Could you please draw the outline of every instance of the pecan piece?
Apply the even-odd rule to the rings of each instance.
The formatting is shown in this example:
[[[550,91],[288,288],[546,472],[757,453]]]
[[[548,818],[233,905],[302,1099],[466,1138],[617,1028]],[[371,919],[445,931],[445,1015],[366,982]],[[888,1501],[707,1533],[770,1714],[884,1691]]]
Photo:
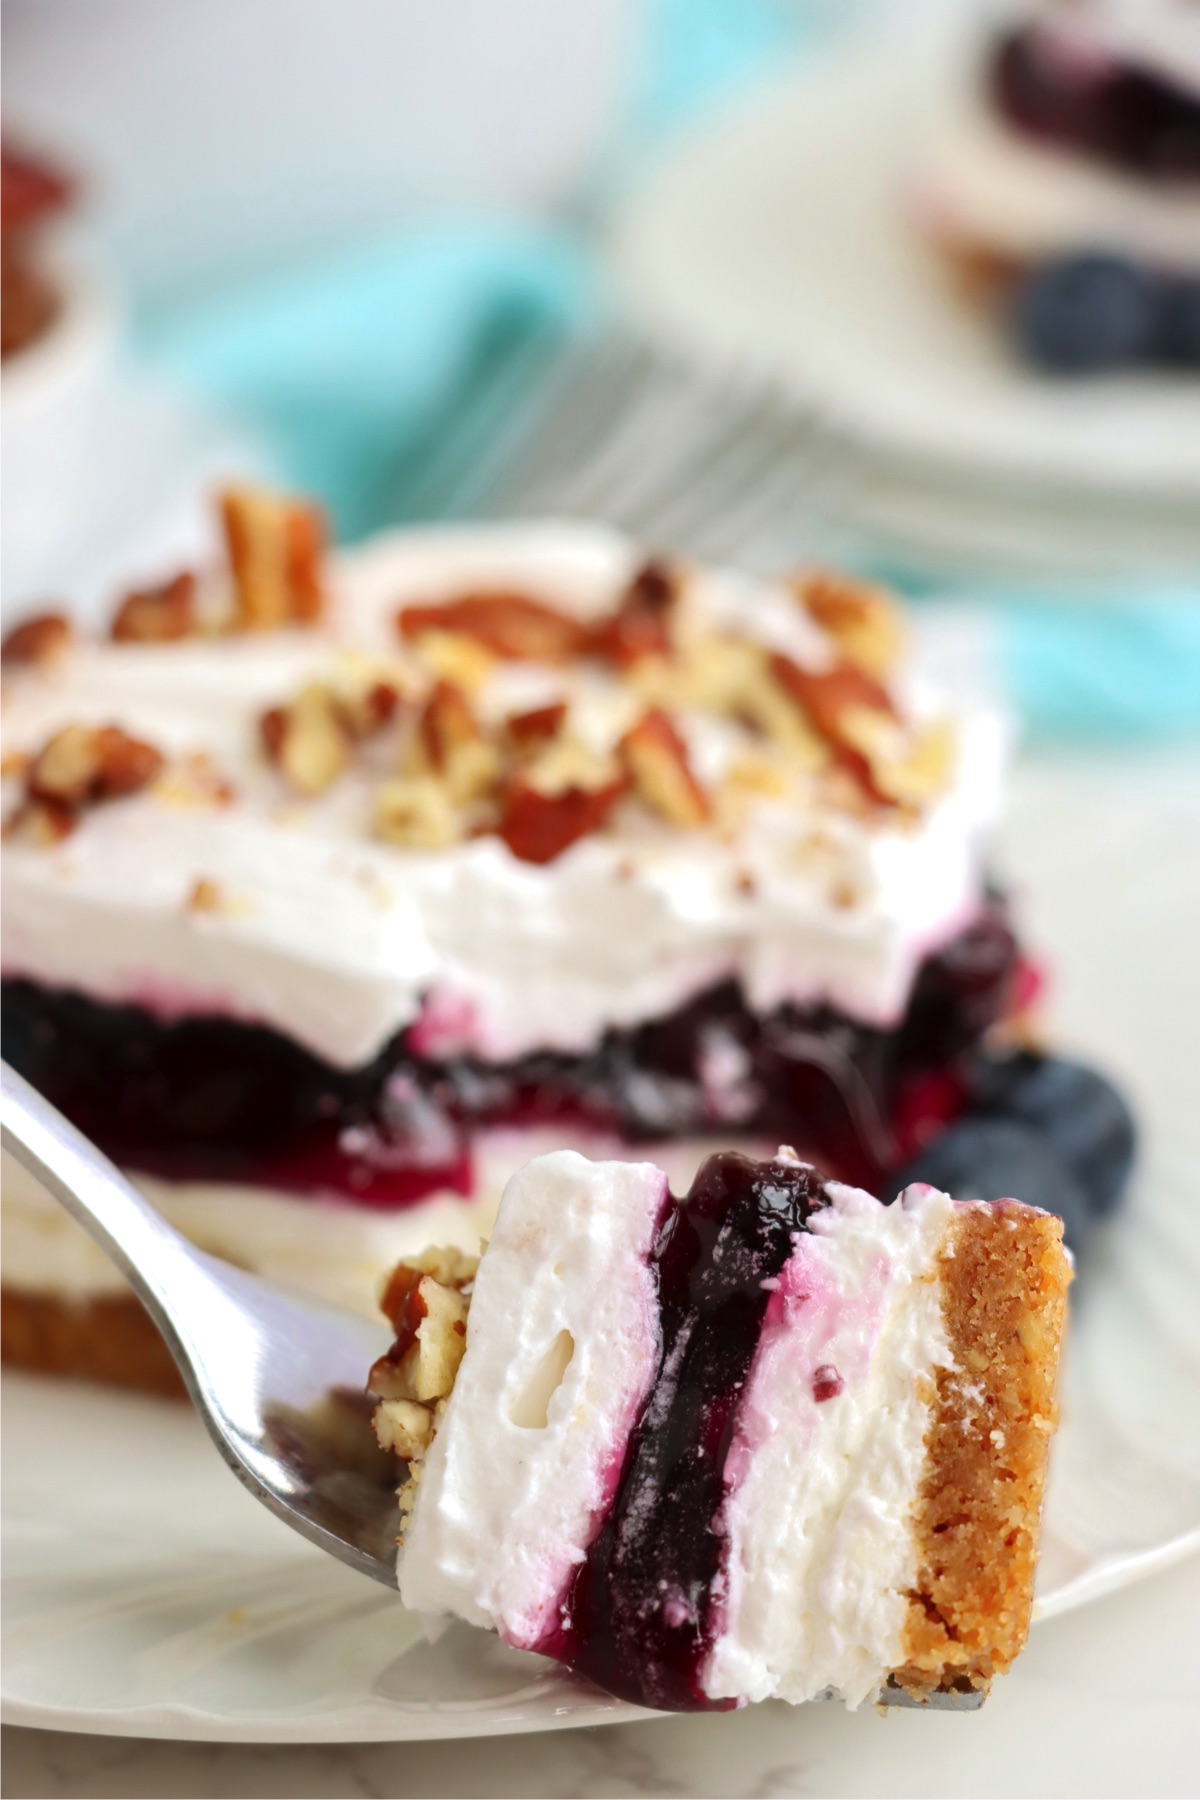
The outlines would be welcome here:
[[[326,538],[325,520],[319,509],[310,502],[248,488],[227,490],[219,500],[234,588],[235,624],[244,629],[271,629],[293,624],[310,624],[320,619],[324,605],[322,570]]]
[[[686,747],[669,717],[659,709],[648,711],[623,737],[620,746],[623,760],[638,795],[672,824],[683,827],[698,827],[708,822],[712,815],[711,800],[692,772]]]
[[[49,848],[65,839],[75,828],[77,815],[74,809],[53,801],[27,801],[14,810],[5,822],[3,833],[6,840],[40,849]]]
[[[555,794],[544,793],[524,778],[514,783],[506,794],[497,831],[514,857],[538,865],[550,863],[574,843],[602,827],[627,786],[623,778],[597,788],[567,787]]]
[[[598,626],[595,638],[597,650],[621,667],[627,669],[645,656],[668,656],[671,652],[671,614],[678,594],[678,582],[674,571],[662,561],[651,560],[642,567],[630,582],[613,615]]]
[[[150,643],[176,642],[189,637],[195,629],[196,576],[189,572],[182,572],[170,580],[154,587],[132,592],[122,600],[112,621],[111,636],[114,641]]]
[[[450,682],[437,681],[427,700],[418,723],[415,751],[418,774],[427,768],[442,781],[451,800],[459,805],[484,796],[493,786],[500,772],[500,760],[496,748],[485,737],[462,691]]]
[[[428,633],[460,634],[476,641],[494,656],[502,660],[562,663],[583,654],[588,647],[589,633],[580,622],[544,603],[516,592],[471,593],[441,604],[405,606],[397,613],[397,626],[402,638],[412,641]]]
[[[881,678],[895,664],[903,644],[903,631],[898,609],[887,591],[835,571],[817,570],[798,578],[794,588],[798,599],[811,618],[836,642],[843,656],[871,676]]]
[[[396,777],[382,784],[375,794],[375,833],[383,842],[404,848],[433,850],[444,848],[458,840],[460,829],[456,812],[442,783],[432,776]]]
[[[57,659],[70,645],[73,639],[73,629],[67,617],[61,613],[48,612],[28,618],[12,627],[0,643],[0,661],[7,665],[41,665]]]
[[[344,720],[353,737],[365,741],[383,731],[396,715],[400,699],[400,691],[394,683],[383,680],[375,680],[350,692],[339,692],[338,704]]]
[[[505,722],[505,729],[515,750],[522,753],[540,750],[558,735],[566,719],[567,707],[565,702],[556,702],[520,713],[510,715]]]
[[[336,697],[321,683],[311,683],[287,706],[268,709],[259,719],[260,740],[268,757],[300,793],[314,798],[327,790],[343,773],[350,759],[350,736]]]
[[[75,725],[66,727],[53,735],[35,758],[27,778],[30,798],[76,809],[103,799],[124,797],[146,786],[163,767],[164,758],[153,746],[132,737],[116,726],[93,728]]]

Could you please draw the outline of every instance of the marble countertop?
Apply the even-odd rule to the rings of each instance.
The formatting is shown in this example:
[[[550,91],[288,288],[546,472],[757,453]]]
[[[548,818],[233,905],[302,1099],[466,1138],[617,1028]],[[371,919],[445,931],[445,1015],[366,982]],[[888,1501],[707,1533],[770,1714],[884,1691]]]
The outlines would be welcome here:
[[[739,1713],[515,1738],[405,1745],[281,1747],[228,1746],[89,1737],[9,1728],[3,1735],[5,1796],[103,1797],[350,1796],[664,1796],[936,1796],[1195,1796],[1200,1778],[1200,1557],[1066,1617],[1037,1626],[1023,1660],[975,1716],[848,1713],[830,1704],[797,1709],[771,1705]]]

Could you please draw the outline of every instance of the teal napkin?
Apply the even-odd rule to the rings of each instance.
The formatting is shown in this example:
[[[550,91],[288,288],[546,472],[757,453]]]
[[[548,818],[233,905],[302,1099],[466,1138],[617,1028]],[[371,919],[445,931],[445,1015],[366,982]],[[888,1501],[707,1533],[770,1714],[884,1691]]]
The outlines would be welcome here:
[[[469,405],[485,364],[510,356],[513,343],[560,336],[583,325],[595,309],[597,285],[585,252],[564,233],[495,221],[462,221],[426,225],[219,295],[141,323],[140,347],[178,382],[236,418],[265,450],[279,480],[319,495],[330,509],[339,538],[353,540],[396,519],[397,495],[413,457],[455,409]]]

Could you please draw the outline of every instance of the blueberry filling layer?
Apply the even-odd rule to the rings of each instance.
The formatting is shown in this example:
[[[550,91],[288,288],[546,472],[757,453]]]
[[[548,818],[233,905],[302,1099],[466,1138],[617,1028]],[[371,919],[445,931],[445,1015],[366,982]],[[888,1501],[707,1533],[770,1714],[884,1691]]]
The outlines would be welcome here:
[[[719,1710],[734,1704],[706,1697],[699,1676],[712,1642],[710,1618],[714,1582],[720,1571],[725,1543],[715,1526],[738,1405],[758,1343],[773,1281],[792,1254],[794,1237],[825,1202],[824,1182],[812,1169],[784,1162],[756,1163],[735,1152],[706,1160],[687,1198],[670,1213],[650,1259],[658,1281],[661,1361],[645,1409],[632,1435],[614,1502],[563,1607],[561,1627],[538,1648],[565,1662],[621,1699],[664,1710]]]
[[[216,1016],[164,1023],[138,1007],[111,1005],[20,979],[3,983],[3,1034],[6,1058],[114,1159],[129,1168],[175,1180],[243,1182],[300,1194],[341,1195],[365,1205],[399,1208],[437,1190],[472,1192],[471,1135],[480,1126],[563,1124],[612,1132],[632,1143],[731,1132],[793,1143],[837,1177],[874,1190],[899,1163],[962,1108],[961,1059],[1008,1006],[1016,962],[1015,942],[999,903],[921,965],[904,1019],[890,1032],[858,1024],[828,1007],[753,1013],[732,981],[712,989],[674,1013],[633,1030],[611,1031],[586,1055],[537,1054],[499,1065],[464,1056],[439,1060],[414,1056],[401,1033],[369,1066],[339,1071],[274,1030]]]
[[[997,46],[990,68],[990,89],[997,108],[1009,123],[1025,134],[1096,159],[1130,174],[1157,181],[1200,180],[1200,99],[1155,70],[1125,65],[1107,57],[1077,55],[1033,28],[1010,32]]]

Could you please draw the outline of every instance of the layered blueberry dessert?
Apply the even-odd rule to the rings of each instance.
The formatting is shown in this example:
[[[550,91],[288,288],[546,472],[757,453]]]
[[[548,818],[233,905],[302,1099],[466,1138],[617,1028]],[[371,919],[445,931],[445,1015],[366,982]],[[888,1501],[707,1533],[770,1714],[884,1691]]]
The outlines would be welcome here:
[[[319,515],[304,502],[241,490],[222,500],[223,557],[123,595],[105,637],[86,639],[53,612],[23,622],[4,641],[4,1050],[7,1058],[125,1169],[190,1238],[272,1279],[371,1312],[386,1269],[431,1241],[475,1251],[508,1176],[534,1153],[572,1146],[605,1158],[654,1156],[683,1187],[715,1142],[763,1153],[785,1140],[840,1180],[889,1196],[903,1178],[939,1180],[965,1198],[1020,1192],[1080,1220],[1115,1197],[1129,1161],[1128,1117],[1104,1083],[1011,1042],[1033,986],[984,861],[999,798],[1005,731],[999,718],[932,692],[909,671],[901,622],[884,593],[827,572],[772,584],[644,560],[628,542],[596,528],[527,525],[397,534],[336,558],[325,556]],[[27,1362],[124,1379],[174,1381],[166,1356],[103,1255],[20,1170],[6,1164],[4,1194],[5,1353]]]
[[[824,1177],[783,1149],[764,1161],[725,1151],[707,1158],[682,1200],[653,1163],[591,1162],[569,1151],[538,1157],[509,1181],[482,1261],[438,1249],[395,1269],[384,1298],[396,1341],[370,1372],[379,1441],[403,1460],[399,1586],[408,1607],[495,1629],[508,1644],[556,1658],[619,1697],[664,1710],[719,1709],[773,1697],[796,1703],[833,1691],[853,1707],[896,1690],[983,1689],[1020,1653],[1028,1626],[1069,1271],[1058,1218],[1014,1201],[957,1203],[928,1185],[912,1185],[890,1205]]]
[[[1026,356],[1046,369],[1069,373],[1142,365],[1181,369],[1200,368],[1200,10],[1193,0],[1044,0],[1038,4],[1006,9],[934,130],[913,185],[921,226],[973,296],[998,308]]]

